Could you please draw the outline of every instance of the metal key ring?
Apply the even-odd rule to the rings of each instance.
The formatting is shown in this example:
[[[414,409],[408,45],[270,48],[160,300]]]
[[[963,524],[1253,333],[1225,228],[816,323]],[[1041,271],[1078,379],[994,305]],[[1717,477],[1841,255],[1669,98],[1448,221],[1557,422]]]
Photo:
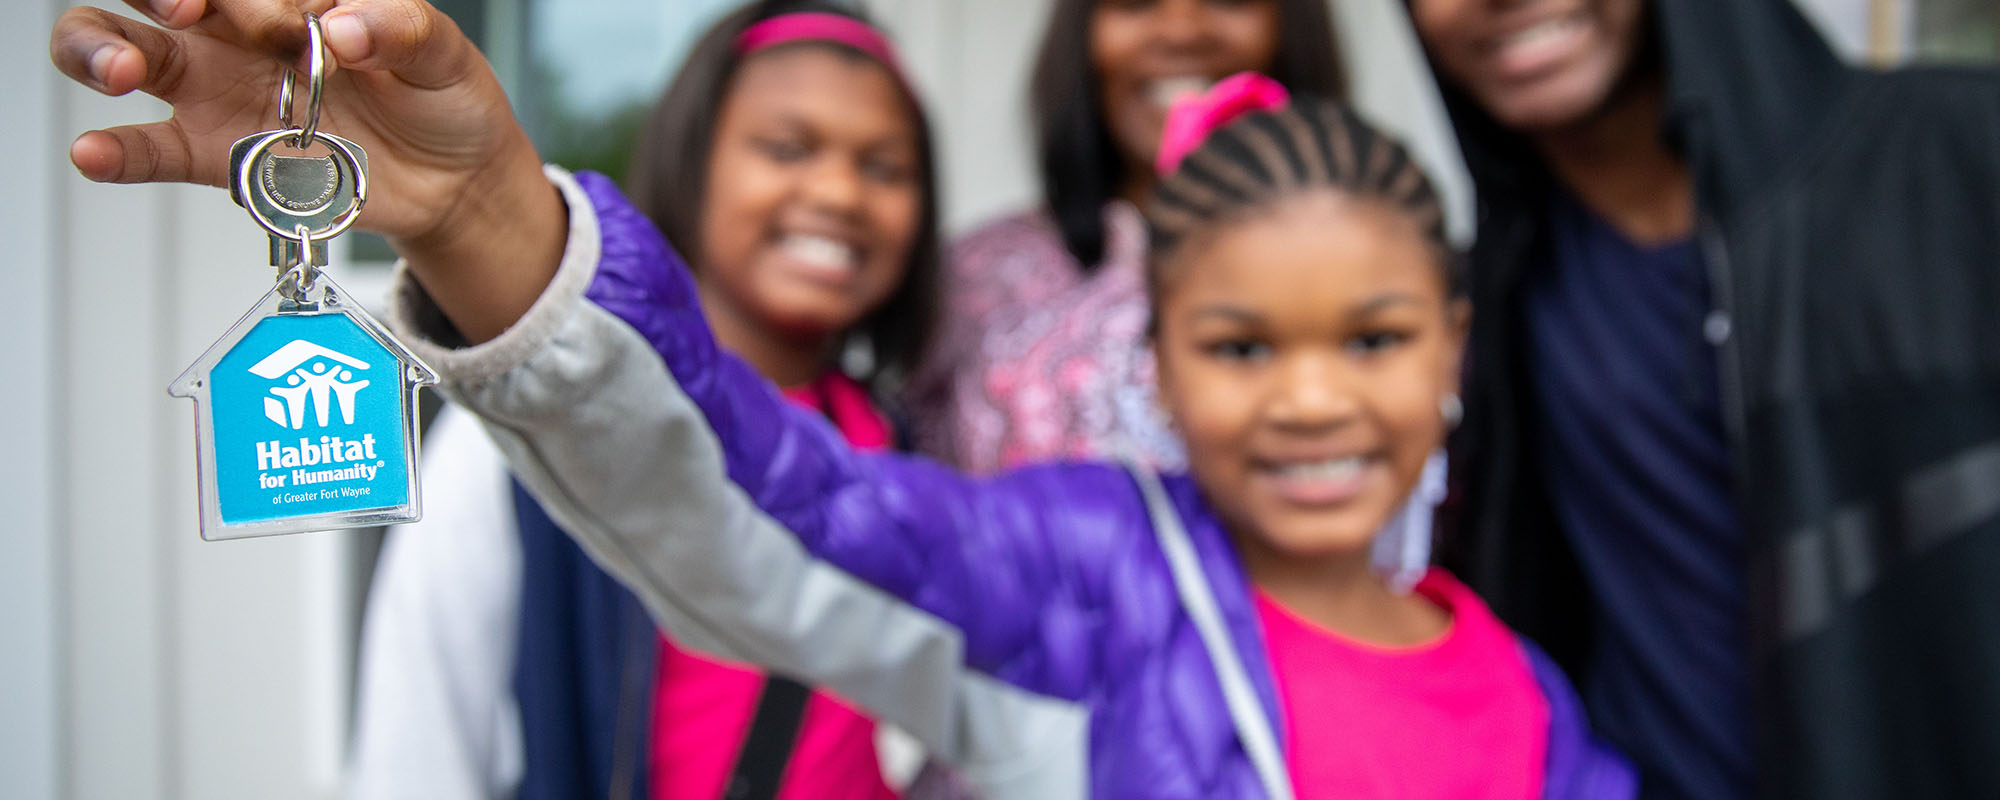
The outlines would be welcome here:
[[[278,293],[295,304],[306,305],[311,303],[310,293],[316,288],[321,272],[310,255],[315,242],[308,228],[302,224],[294,228],[294,236],[299,248],[300,257],[292,264],[282,267],[279,277]]]
[[[294,228],[299,245],[299,262],[296,266],[300,274],[298,288],[302,297],[308,294],[316,286],[319,275],[319,271],[312,256],[313,238],[309,229],[303,225],[299,225]]]
[[[302,150],[309,148],[314,142],[321,109],[327,58],[320,21],[316,14],[306,13],[309,53],[307,110],[304,124],[294,138],[293,147]],[[293,100],[295,92],[295,73],[287,66],[282,77],[279,92],[280,127],[286,129],[293,128]]]
[[[321,240],[328,239],[344,231],[353,224],[366,200],[368,191],[367,175],[357,145],[330,134],[318,138],[329,147],[330,155],[345,178],[354,181],[353,198],[350,205],[331,219],[323,230],[312,232],[314,237]],[[239,198],[250,198],[256,190],[256,172],[248,166],[253,165],[276,144],[293,135],[290,130],[279,130],[263,134],[252,140],[241,157],[242,168],[238,169],[236,191]],[[273,235],[288,238],[296,236],[295,230],[284,227],[278,220],[271,219],[255,210],[255,204],[245,203],[254,221]]]

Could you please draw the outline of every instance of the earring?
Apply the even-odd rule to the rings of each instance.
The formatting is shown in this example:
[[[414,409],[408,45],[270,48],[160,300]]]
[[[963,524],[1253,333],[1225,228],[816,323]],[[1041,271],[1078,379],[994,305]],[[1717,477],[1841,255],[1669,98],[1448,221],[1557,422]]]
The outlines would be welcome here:
[[[1440,400],[1439,404],[1441,415],[1448,428],[1455,429],[1461,422],[1463,418],[1463,406],[1459,396],[1455,393],[1446,393]]]
[[[1371,564],[1377,574],[1384,578],[1393,592],[1406,595],[1426,576],[1431,560],[1434,512],[1447,495],[1448,455],[1440,448],[1427,458],[1418,483],[1397,511],[1377,534],[1371,549]]]

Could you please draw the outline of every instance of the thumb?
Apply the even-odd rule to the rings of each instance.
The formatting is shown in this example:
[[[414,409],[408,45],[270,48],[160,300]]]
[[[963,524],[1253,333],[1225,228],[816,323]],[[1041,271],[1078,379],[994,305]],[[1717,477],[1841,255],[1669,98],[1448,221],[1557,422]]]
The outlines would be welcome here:
[[[457,83],[474,71],[482,56],[451,19],[422,0],[350,0],[327,12],[321,20],[328,46],[340,68],[364,71],[385,71],[418,88],[437,89]]]

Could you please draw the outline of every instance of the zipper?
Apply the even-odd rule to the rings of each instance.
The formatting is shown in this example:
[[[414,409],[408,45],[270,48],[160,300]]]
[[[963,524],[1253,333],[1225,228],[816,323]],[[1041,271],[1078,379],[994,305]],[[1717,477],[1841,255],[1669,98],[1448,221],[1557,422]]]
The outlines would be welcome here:
[[[1726,436],[1731,450],[1731,459],[1736,475],[1737,495],[1742,495],[1743,480],[1749,473],[1747,461],[1747,402],[1742,390],[1742,356],[1736,328],[1737,313],[1733,272],[1726,244],[1714,219],[1705,213],[1699,213],[1697,223],[1697,234],[1710,280],[1711,310],[1704,320],[1702,334],[1708,343],[1717,348],[1718,380]]]

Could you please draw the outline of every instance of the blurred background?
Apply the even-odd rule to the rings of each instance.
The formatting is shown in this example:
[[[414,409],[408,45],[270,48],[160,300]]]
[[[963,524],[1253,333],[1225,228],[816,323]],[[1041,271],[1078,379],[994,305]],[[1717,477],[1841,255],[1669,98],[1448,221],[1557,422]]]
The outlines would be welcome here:
[[[322,798],[335,796],[348,732],[356,632],[380,533],[351,531],[207,544],[197,536],[191,404],[166,397],[165,385],[271,285],[263,234],[217,189],[95,186],[77,176],[63,155],[76,132],[163,116],[163,105],[144,97],[104,98],[61,79],[47,60],[47,34],[66,1],[9,0],[10,22],[0,30],[0,153],[0,245],[4,245],[0,415],[0,695],[0,798]],[[641,116],[697,31],[733,3],[720,0],[452,0],[440,4],[489,54],[547,161],[619,175]],[[949,232],[1034,200],[1024,83],[1049,0],[876,0],[865,4],[894,34],[938,129]],[[1470,235],[1464,177],[1398,0],[1331,0],[1363,111],[1409,140],[1444,184],[1457,236]],[[1799,0],[1843,55],[1866,64],[1896,64],[1912,59],[1992,62],[2000,51],[2000,3],[1993,0]],[[336,241],[333,275],[357,297],[380,298],[390,269],[387,246],[360,234]]]

